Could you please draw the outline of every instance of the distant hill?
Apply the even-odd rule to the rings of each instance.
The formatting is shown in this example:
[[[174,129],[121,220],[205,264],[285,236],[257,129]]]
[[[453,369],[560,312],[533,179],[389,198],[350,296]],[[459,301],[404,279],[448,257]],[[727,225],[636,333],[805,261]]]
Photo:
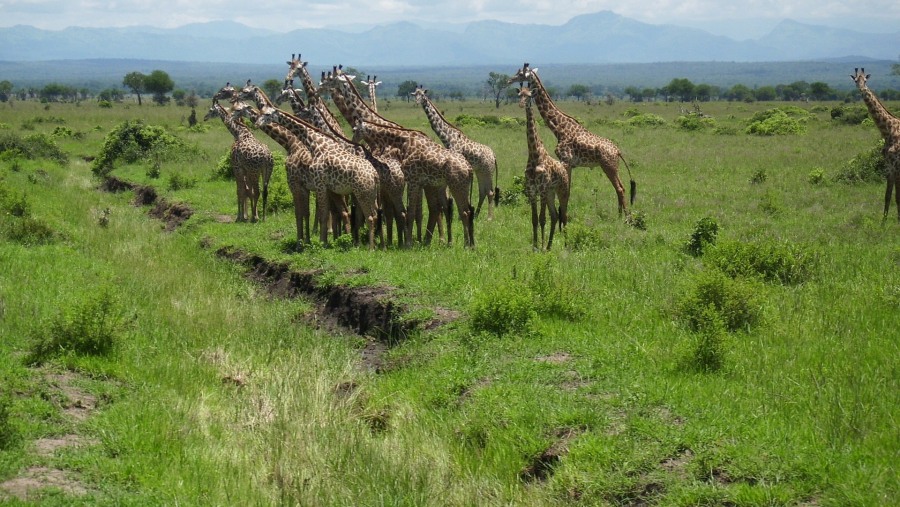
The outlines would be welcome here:
[[[329,29],[303,29],[282,33],[248,27],[239,23],[224,21],[188,25],[173,29],[146,27],[110,28],[69,28],[58,31],[42,30],[27,26],[0,28],[0,60],[11,62],[51,60],[124,59],[262,64],[267,62],[280,63],[291,53],[302,52],[306,59],[326,65],[341,63],[372,66],[436,66],[508,64],[525,60],[554,63],[641,63],[687,61],[711,61],[734,62],[816,60],[853,56],[884,60],[896,59],[900,43],[900,31],[888,34],[874,34],[784,21],[768,34],[756,40],[739,41],[700,30],[670,25],[651,25],[605,11],[575,17],[563,25],[523,24],[482,21],[447,30],[410,23],[396,23],[354,32]]]

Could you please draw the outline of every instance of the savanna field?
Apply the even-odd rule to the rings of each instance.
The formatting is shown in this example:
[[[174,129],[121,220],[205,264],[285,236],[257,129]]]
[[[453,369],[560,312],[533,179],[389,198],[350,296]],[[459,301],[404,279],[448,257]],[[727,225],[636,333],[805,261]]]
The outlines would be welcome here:
[[[548,252],[531,249],[531,210],[520,190],[527,155],[523,110],[513,103],[435,101],[448,119],[497,153],[502,198],[491,221],[483,209],[475,224],[475,249],[463,249],[459,218],[455,218],[453,243],[370,251],[342,239],[295,251],[296,232],[280,146],[256,129],[255,134],[277,154],[266,221],[236,223],[235,182],[221,175],[233,138],[217,118],[188,128],[189,107],[123,104],[0,104],[0,502],[6,505],[710,505],[876,506],[900,503],[900,339],[900,227],[895,204],[883,222],[884,180],[873,167],[881,136],[871,121],[843,121],[860,103],[703,102],[704,118],[686,113],[691,104],[561,101],[559,107],[620,147],[638,187],[631,222],[618,217],[614,191],[601,169],[574,169],[568,224]],[[313,276],[319,286],[379,287],[404,311],[399,320],[423,324],[375,348],[371,338],[321,322],[320,304],[310,298],[274,296],[264,282],[248,279],[245,265],[219,254],[244,252]],[[120,149],[110,177],[155,188],[159,199],[189,208],[193,215],[175,228],[149,215],[154,205],[134,205],[134,191],[106,192],[92,168],[118,128],[137,119],[164,141],[143,152],[137,144]],[[380,99],[380,114],[434,136],[422,109],[404,101]],[[542,125],[542,139],[551,153],[557,141]]]

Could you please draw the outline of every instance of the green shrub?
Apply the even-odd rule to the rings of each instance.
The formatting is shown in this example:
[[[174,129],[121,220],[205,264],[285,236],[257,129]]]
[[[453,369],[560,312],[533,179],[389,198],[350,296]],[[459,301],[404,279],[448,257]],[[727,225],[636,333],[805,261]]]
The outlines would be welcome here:
[[[541,315],[553,315],[571,320],[576,320],[586,314],[587,303],[581,295],[584,292],[568,285],[559,269],[555,269],[552,258],[547,256],[538,258],[528,282],[528,286],[537,312]]]
[[[813,169],[808,173],[807,181],[811,184],[814,185],[819,185],[824,183],[824,171],[821,167],[817,167]]]
[[[25,361],[29,365],[39,365],[56,356],[70,354],[85,356],[107,356],[113,352],[121,339],[125,326],[125,320],[119,302],[113,293],[106,289],[95,289],[93,293],[88,293],[77,305],[58,315],[48,324],[36,330]]]
[[[638,127],[647,127],[666,126],[669,124],[665,119],[658,115],[650,113],[645,113],[643,114],[634,115],[624,122],[625,124]]]
[[[818,269],[819,261],[818,254],[798,245],[767,241],[759,243],[729,242],[720,244],[704,253],[704,261],[732,277],[742,277],[757,278],[769,282],[776,282],[788,285],[798,284],[810,280]]]
[[[767,171],[765,168],[757,169],[751,177],[749,181],[753,184],[759,184],[764,183],[767,179]]]
[[[705,217],[700,219],[697,223],[689,241],[685,246],[686,251],[691,255],[696,256],[702,255],[707,246],[715,245],[718,231],[718,225],[716,220],[711,217]]]
[[[646,215],[643,211],[633,211],[630,215],[626,220],[627,224],[639,230],[645,231],[647,230]]]
[[[716,127],[716,123],[714,119],[694,114],[690,115],[686,115],[680,116],[675,120],[675,124],[679,129],[689,131],[698,131]]]
[[[751,280],[740,278],[732,278],[718,270],[708,270],[699,274],[692,285],[680,296],[676,304],[676,314],[692,331],[706,331],[712,322],[720,320],[725,330],[732,331],[750,328],[761,319],[761,302],[758,290]]]
[[[334,240],[333,244],[334,248],[344,252],[350,251],[353,247],[353,236],[350,234],[343,234]]]
[[[773,216],[777,215],[781,213],[782,207],[777,195],[768,191],[760,198],[760,209],[768,215]]]
[[[100,100],[98,103],[98,107],[103,108],[111,109],[112,108],[112,104],[110,101],[106,100]]]
[[[187,177],[179,173],[176,173],[169,177],[167,187],[169,191],[175,191],[185,189],[189,189],[193,188],[198,184],[196,179]]]
[[[565,246],[572,251],[586,251],[597,250],[606,247],[607,243],[600,230],[579,224],[568,224],[564,230]]]
[[[12,133],[5,132],[0,137],[0,154],[6,157],[33,159],[44,158],[52,160],[64,166],[68,161],[68,155],[60,148],[50,136],[42,133],[29,134],[24,138]]]
[[[776,108],[756,113],[751,119],[748,126],[745,130],[746,133],[760,135],[778,135],[801,134],[806,132],[805,117],[799,118],[790,115],[780,108]]]
[[[866,182],[879,182],[885,180],[886,164],[883,154],[884,140],[880,138],[870,149],[855,156],[842,167],[834,177],[834,181],[852,184]]]
[[[473,298],[470,310],[470,324],[471,330],[477,333],[485,332],[495,335],[500,338],[506,335],[527,333],[532,320],[537,317],[531,292],[527,286],[516,280],[509,280],[478,291]]]
[[[515,206],[525,201],[524,186],[525,179],[523,175],[515,175],[513,178],[513,184],[508,188],[503,190],[500,195],[499,202],[501,205],[508,206]]]
[[[832,121],[840,124],[851,125],[859,125],[870,116],[869,115],[867,108],[861,105],[843,105],[832,108],[830,113]]]
[[[19,195],[12,192],[9,188],[4,185],[0,185],[0,214],[7,214],[16,217],[27,217],[30,213],[30,204],[28,203],[27,196],[24,191]],[[0,183],[2,183],[3,179],[0,179]]]
[[[705,308],[701,309],[696,318],[697,332],[688,365],[692,370],[708,373],[719,371],[724,364],[726,327],[722,316],[714,305],[709,305]]]
[[[120,160],[128,163],[132,163],[146,157],[152,152],[163,158],[174,158],[180,153],[186,153],[192,151],[182,141],[167,132],[163,127],[143,124],[141,120],[128,120],[115,127],[106,137],[100,152],[92,164],[92,172],[99,177],[104,177],[112,170],[115,163]]]
[[[234,180],[234,175],[231,162],[230,148],[229,150],[224,156],[220,157],[213,170],[212,180]]]
[[[0,235],[11,241],[19,243],[26,246],[33,246],[51,244],[59,239],[59,235],[51,227],[41,220],[28,216],[18,218],[0,219]]]

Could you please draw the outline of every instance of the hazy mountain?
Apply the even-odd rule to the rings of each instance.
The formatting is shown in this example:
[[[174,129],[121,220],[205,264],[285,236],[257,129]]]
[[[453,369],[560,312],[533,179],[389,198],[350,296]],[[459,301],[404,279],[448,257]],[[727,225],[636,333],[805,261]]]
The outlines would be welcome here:
[[[536,63],[625,63],[691,61],[780,61],[830,59],[851,56],[895,60],[900,46],[900,33],[869,33],[784,21],[762,38],[741,41],[697,29],[670,25],[651,25],[606,11],[576,17],[562,25],[524,24],[482,21],[446,29],[401,22],[360,31],[344,31],[333,29],[301,29],[287,33],[251,28],[236,22],[223,21],[188,25],[173,29],[146,27],[108,28],[69,28],[58,31],[42,30],[27,26],[0,28],[0,61],[25,61],[87,59],[127,59],[237,63],[281,63],[291,53],[302,52],[305,58],[325,65],[337,63],[372,66],[423,66],[478,65],[528,61]]]

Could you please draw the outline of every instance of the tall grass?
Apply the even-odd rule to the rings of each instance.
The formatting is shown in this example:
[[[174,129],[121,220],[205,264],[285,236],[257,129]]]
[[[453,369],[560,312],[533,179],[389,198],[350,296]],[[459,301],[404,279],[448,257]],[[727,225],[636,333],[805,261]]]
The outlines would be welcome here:
[[[362,248],[315,248],[298,254],[283,246],[296,234],[290,210],[255,224],[222,223],[217,217],[233,212],[233,184],[210,177],[232,138],[218,123],[205,132],[184,129],[181,108],[53,105],[48,113],[27,102],[0,109],[0,122],[15,126],[34,116],[52,114],[84,137],[56,140],[69,157],[66,165],[39,160],[0,161],[2,184],[26,199],[29,216],[47,225],[59,239],[42,245],[0,239],[0,378],[18,387],[7,406],[19,443],[74,427],[100,443],[43,460],[17,442],[0,451],[0,481],[39,461],[77,472],[92,487],[86,503],[370,505],[647,504],[672,505],[886,505],[900,498],[894,463],[898,450],[897,301],[898,225],[881,222],[882,183],[832,184],[848,160],[871,149],[879,134],[874,127],[833,122],[827,109],[809,114],[803,135],[757,136],[742,133],[755,113],[785,105],[714,103],[703,108],[715,118],[716,129],[688,130],[619,122],[627,109],[677,125],[678,104],[590,104],[561,102],[562,107],[620,146],[640,189],[634,209],[645,217],[646,231],[628,226],[618,217],[614,193],[603,171],[575,168],[567,240],[553,252],[531,252],[530,214],[523,202],[498,206],[494,220],[476,222],[476,249],[443,246],[370,252]],[[389,350],[378,375],[358,367],[359,338],[333,337],[302,324],[308,302],[273,299],[202,245],[244,248],[301,270],[320,270],[334,283],[391,285],[402,303],[458,310],[462,320],[412,337]],[[85,423],[64,422],[40,371],[25,366],[22,357],[37,323],[58,314],[56,307],[78,308],[79,294],[113,286],[131,323],[113,355],[51,357],[44,368],[68,368],[88,376],[106,401]],[[166,199],[187,202],[196,212],[179,230],[167,234],[125,195],[97,193],[89,162],[114,126],[140,117],[197,148],[188,161],[162,160],[158,179],[148,177],[146,160],[116,165],[113,175],[154,186]],[[513,188],[525,165],[525,137],[518,106],[467,103],[449,105],[453,116],[497,117],[496,125],[473,123],[462,129],[494,148],[500,162],[500,189]],[[490,340],[471,332],[478,302],[501,307],[524,294],[533,308],[526,328]],[[392,120],[430,132],[420,108],[396,102],[385,112]],[[718,296],[756,313],[729,312],[697,299],[734,284],[738,289]],[[539,480],[527,472],[550,450],[560,452]],[[734,324],[735,333],[720,329],[734,313],[755,318]],[[27,133],[51,133],[59,124],[35,122]],[[174,173],[196,185],[166,188]],[[694,300],[686,326],[677,309]],[[540,127],[549,151],[556,145],[550,131]],[[106,227],[98,225],[97,212],[108,208]],[[824,173],[817,185],[808,180],[813,170]]]

